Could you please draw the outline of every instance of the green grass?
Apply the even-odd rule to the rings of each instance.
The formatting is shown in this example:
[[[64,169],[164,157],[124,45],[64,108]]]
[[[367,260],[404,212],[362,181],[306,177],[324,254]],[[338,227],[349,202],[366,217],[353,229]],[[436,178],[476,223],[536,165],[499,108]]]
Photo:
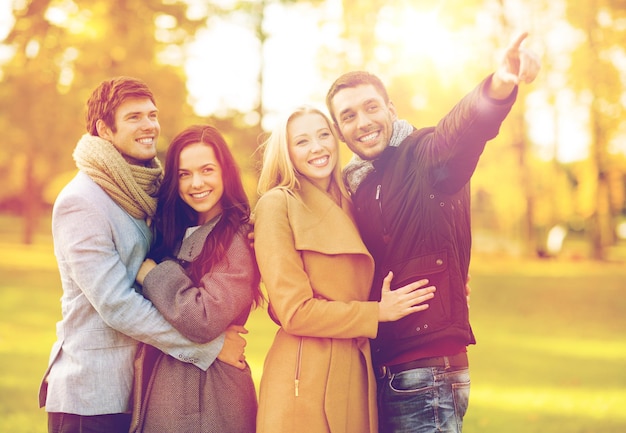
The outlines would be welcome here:
[[[525,263],[491,258],[475,258],[472,267],[471,317],[478,344],[469,348],[472,383],[470,405],[465,421],[464,433],[621,433],[626,431],[626,265],[551,261]],[[50,348],[54,340],[54,326],[59,317],[60,286],[50,246],[25,247],[7,243],[0,246],[0,432],[46,432],[45,410],[37,408],[37,387],[45,369]],[[265,354],[276,329],[264,310],[254,312],[248,324],[247,358],[258,384]]]
[[[514,272],[482,273],[474,272],[472,283],[471,315],[478,344],[470,349],[472,387],[469,410],[465,424],[465,432],[505,432],[509,433],[554,432],[582,433],[626,431],[626,333],[626,273],[623,265],[609,265],[549,262],[540,264],[539,269]]]

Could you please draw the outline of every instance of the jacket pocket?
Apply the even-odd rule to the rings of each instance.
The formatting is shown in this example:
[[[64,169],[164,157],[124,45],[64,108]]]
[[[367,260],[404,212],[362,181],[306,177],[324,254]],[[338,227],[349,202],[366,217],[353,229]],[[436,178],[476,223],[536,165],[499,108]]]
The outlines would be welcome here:
[[[391,289],[393,290],[418,280],[425,279],[429,281],[428,286],[432,285],[437,289],[432,299],[426,302],[430,306],[426,310],[411,314],[397,321],[382,325],[388,325],[389,329],[384,332],[390,332],[393,339],[400,339],[426,335],[441,330],[450,324],[450,280],[447,272],[448,256],[446,251],[442,250],[436,253],[415,257],[391,266],[394,276]]]

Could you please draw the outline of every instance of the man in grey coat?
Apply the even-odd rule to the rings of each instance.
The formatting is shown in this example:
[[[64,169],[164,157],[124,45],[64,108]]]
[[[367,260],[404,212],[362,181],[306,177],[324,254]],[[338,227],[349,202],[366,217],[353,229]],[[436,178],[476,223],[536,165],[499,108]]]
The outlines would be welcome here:
[[[156,156],[156,145],[160,130],[158,112],[152,92],[144,82],[130,77],[118,77],[104,81],[94,90],[87,102],[87,133],[80,138],[73,155],[80,172],[64,188],[55,202],[52,218],[53,241],[63,289],[61,300],[62,319],[57,325],[57,336],[40,390],[39,401],[48,413],[48,431],[56,433],[81,432],[127,432],[130,424],[130,398],[133,381],[133,361],[139,341],[152,345],[175,358],[206,370],[222,350],[225,339],[223,335],[214,340],[191,341],[179,333],[134,287],[136,274],[150,246],[151,234],[148,223],[156,208],[156,194],[162,178],[162,167]],[[234,342],[220,358],[243,369],[243,339],[233,330],[227,340]]]

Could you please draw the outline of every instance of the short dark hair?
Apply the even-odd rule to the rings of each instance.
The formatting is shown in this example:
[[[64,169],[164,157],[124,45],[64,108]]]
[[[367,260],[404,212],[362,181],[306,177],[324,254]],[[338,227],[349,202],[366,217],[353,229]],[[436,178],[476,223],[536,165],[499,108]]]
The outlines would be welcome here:
[[[87,132],[94,136],[98,136],[96,125],[98,120],[102,119],[107,126],[116,133],[115,114],[120,105],[128,99],[135,98],[149,98],[153,104],[156,104],[153,94],[146,83],[139,79],[125,76],[119,76],[101,82],[88,99],[86,105],[86,128]]]
[[[353,88],[362,85],[372,85],[383,98],[386,104],[389,102],[389,97],[386,88],[380,79],[375,75],[365,71],[353,71],[344,74],[337,78],[328,91],[326,98],[326,105],[334,123],[338,123],[332,108],[332,98],[341,90],[347,88]]]

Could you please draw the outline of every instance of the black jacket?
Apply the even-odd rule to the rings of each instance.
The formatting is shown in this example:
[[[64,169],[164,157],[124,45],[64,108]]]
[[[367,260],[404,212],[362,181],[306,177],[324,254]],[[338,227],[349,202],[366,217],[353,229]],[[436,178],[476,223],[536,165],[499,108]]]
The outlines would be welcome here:
[[[353,197],[358,227],[366,245],[375,259],[376,272],[371,292],[370,299],[379,301],[383,278],[391,269],[394,273],[392,289],[426,277],[437,289],[428,309],[411,315],[395,322],[380,323],[378,336],[373,343],[374,360],[378,364],[385,363],[404,352],[417,349],[426,345],[435,345],[443,338],[463,346],[475,343],[469,320],[465,289],[469,266],[471,243],[470,220],[470,195],[469,182],[487,141],[496,136],[516,97],[516,91],[505,101],[496,101],[485,95],[485,87],[492,77],[488,78],[461,100],[435,127],[416,130],[397,147],[388,147],[374,163],[375,170],[362,181]]]

